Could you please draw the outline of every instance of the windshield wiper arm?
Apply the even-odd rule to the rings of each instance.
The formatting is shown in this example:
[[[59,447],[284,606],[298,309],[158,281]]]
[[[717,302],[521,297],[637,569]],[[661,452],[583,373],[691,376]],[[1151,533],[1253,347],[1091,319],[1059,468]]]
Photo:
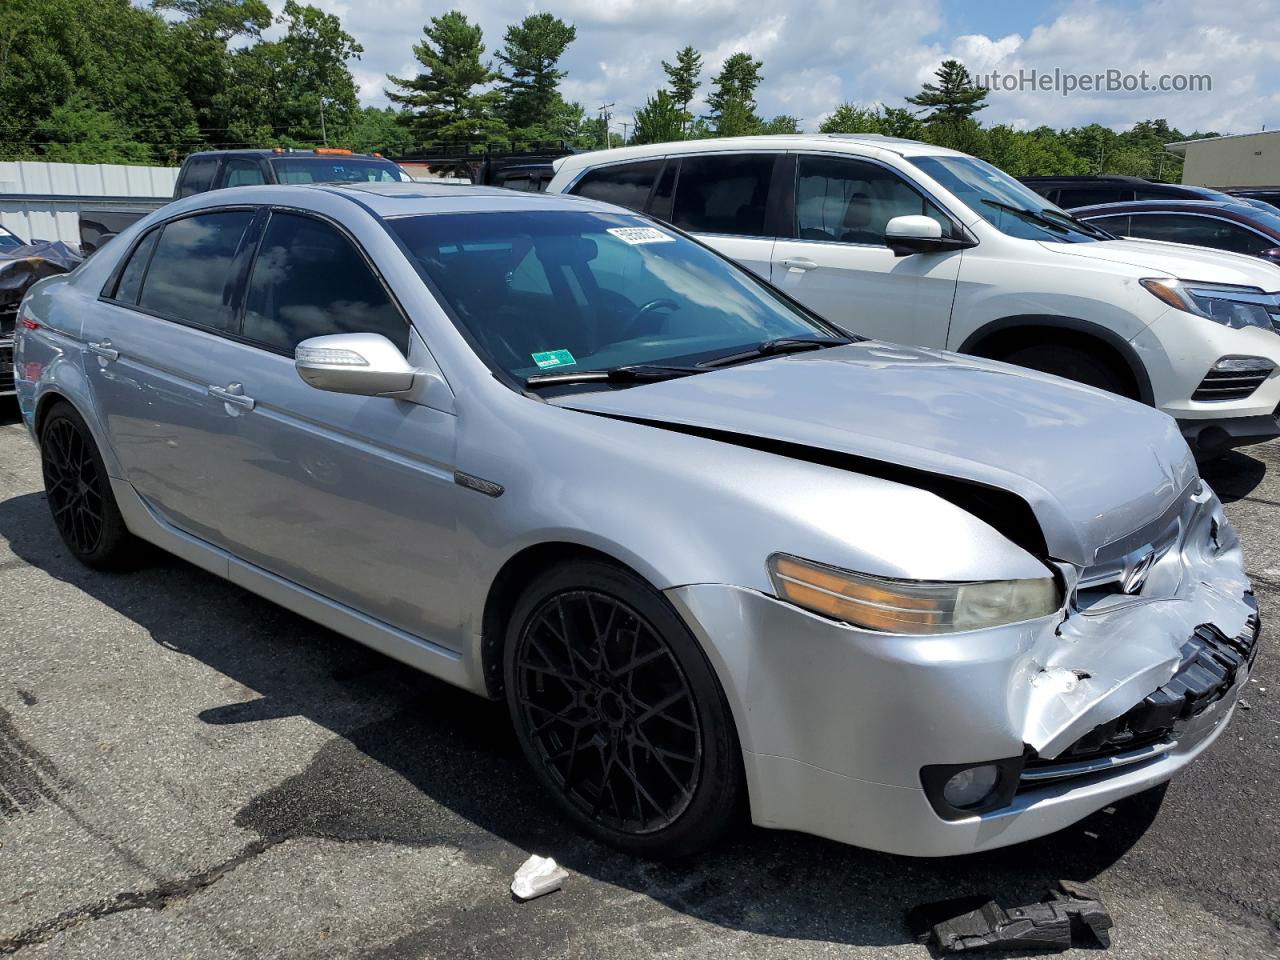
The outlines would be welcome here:
[[[703,368],[686,366],[653,364],[633,364],[598,370],[585,370],[533,375],[525,379],[525,384],[530,387],[593,382],[616,383],[632,383],[653,382],[706,372]]]
[[[1115,236],[1101,228],[1080,219],[1066,212],[1046,208],[1040,212],[1041,217],[1052,218],[1058,218],[1067,222],[1072,226],[1101,239],[1115,239]]]
[[[851,338],[837,337],[818,339],[794,337],[782,337],[764,341],[749,350],[704,361],[698,364],[699,368],[710,369],[728,366],[763,357],[817,349],[848,344],[854,342]]]
[[[982,202],[987,205],[1012,214],[1052,230],[1067,233],[1072,229],[1065,224],[1057,222],[1037,212],[1002,202],[984,198]]]

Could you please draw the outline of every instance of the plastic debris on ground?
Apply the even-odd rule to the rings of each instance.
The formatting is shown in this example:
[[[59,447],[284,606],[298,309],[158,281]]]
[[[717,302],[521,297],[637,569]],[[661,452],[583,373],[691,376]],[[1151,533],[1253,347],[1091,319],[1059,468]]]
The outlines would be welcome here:
[[[567,872],[556,864],[555,859],[533,855],[518,868],[511,885],[511,891],[516,898],[525,901],[536,898],[560,889],[568,876]]]
[[[1064,950],[1074,946],[1109,947],[1113,921],[1100,899],[1097,890],[1089,884],[1060,880],[1056,890],[1049,891],[1040,902],[1006,909],[987,896],[973,896],[917,906],[908,913],[908,924],[914,938],[944,954],[983,950]]]

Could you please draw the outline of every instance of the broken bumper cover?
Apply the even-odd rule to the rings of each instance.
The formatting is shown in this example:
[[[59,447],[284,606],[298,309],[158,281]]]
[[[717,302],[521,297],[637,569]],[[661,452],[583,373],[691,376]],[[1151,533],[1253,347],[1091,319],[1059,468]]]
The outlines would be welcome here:
[[[763,826],[798,830],[873,849],[916,856],[954,855],[1000,847],[1056,831],[1121,798],[1164,782],[1203,752],[1226,727],[1257,652],[1257,613],[1238,547],[1213,494],[1205,493],[1185,516],[1179,546],[1163,555],[1149,579],[1151,595],[1121,598],[1081,611],[983,631],[932,637],[903,637],[867,632],[813,615],[758,592],[720,585],[694,585],[670,589],[667,594],[699,637],[725,688],[743,747],[753,820]],[[1001,806],[982,813],[944,817],[924,789],[921,771],[937,766],[991,763],[1016,760]]]

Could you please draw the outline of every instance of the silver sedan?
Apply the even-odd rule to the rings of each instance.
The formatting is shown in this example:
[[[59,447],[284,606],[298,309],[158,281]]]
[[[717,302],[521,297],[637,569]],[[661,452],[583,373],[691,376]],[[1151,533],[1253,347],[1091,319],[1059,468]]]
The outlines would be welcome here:
[[[1139,404],[990,361],[851,338],[681,232],[601,202],[473,188],[395,185],[234,188],[177,201],[137,223],[72,274],[40,282],[21,307],[16,357],[21,411],[41,451],[49,504],[67,548],[93,567],[122,566],[143,539],[402,661],[486,697],[504,698],[530,766],[571,820],[601,840],[643,856],[687,854],[708,845],[744,810],[754,822],[903,854],[946,855],[998,847],[1056,830],[1111,802],[1165,780],[1205,750],[1227,725],[1257,649],[1258,617],[1236,538],[1171,419]]]

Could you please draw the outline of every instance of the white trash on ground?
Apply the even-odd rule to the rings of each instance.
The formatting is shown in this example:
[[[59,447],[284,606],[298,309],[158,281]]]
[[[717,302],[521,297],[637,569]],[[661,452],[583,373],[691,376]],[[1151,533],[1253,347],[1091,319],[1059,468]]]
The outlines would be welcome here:
[[[511,885],[511,892],[520,900],[529,900],[553,892],[561,887],[568,876],[567,872],[557,864],[553,858],[539,856],[535,854],[529,857],[516,872]]]

